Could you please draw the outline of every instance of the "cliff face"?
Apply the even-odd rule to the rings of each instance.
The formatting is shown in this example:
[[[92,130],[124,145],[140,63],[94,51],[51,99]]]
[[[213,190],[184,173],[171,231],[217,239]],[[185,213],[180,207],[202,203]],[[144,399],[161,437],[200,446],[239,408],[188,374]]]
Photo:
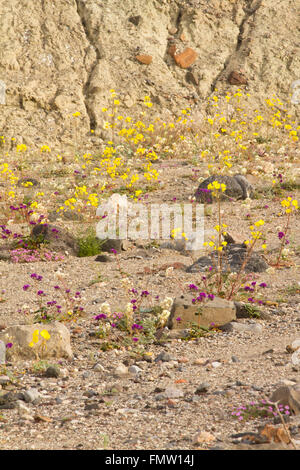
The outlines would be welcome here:
[[[219,94],[243,86],[251,96],[252,105],[260,104],[274,93],[287,102],[291,96],[293,82],[300,78],[299,53],[299,23],[300,3],[296,0],[128,0],[123,2],[113,0],[0,0],[0,133],[32,145],[49,141],[66,142],[71,139],[74,122],[70,117],[76,110],[81,113],[78,132],[87,139],[90,129],[97,129],[101,136],[103,115],[101,107],[107,105],[110,89],[114,88],[119,95],[124,112],[131,115],[138,111],[145,95],[150,95],[155,112],[174,111],[186,106],[201,109],[216,87]],[[294,104],[295,112],[300,105]]]

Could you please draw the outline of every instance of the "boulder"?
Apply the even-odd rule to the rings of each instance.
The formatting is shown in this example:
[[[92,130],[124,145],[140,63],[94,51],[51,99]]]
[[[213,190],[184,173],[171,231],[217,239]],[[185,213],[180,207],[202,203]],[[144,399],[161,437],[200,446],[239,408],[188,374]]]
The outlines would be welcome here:
[[[70,341],[70,333],[66,326],[59,322],[52,322],[54,323],[45,324],[17,325],[8,327],[7,329],[0,333],[0,340],[5,342],[8,337],[13,346],[6,351],[7,360],[11,361],[15,361],[19,359],[36,359],[38,354],[39,359],[52,358],[65,358],[71,360],[73,357]],[[33,332],[38,329],[40,333],[43,330],[47,330],[50,336],[49,340],[45,341],[46,347],[41,350],[42,338],[39,334],[39,341],[32,347],[29,346],[33,338]]]
[[[77,256],[78,252],[78,245],[74,237],[70,234],[66,230],[51,224],[36,224],[33,228],[31,233],[31,237],[42,243],[46,243],[48,248],[52,251],[59,252],[67,252],[72,255]]]
[[[277,402],[284,406],[289,406],[290,411],[295,414],[300,414],[300,383],[298,383],[293,386],[282,386],[277,389],[273,394],[270,399],[271,402]]]
[[[247,245],[243,244],[233,243],[224,247],[222,261],[223,259],[223,272],[239,272],[247,254]],[[209,256],[202,256],[185,270],[190,273],[201,272],[205,272],[211,266],[215,266],[217,261],[217,254],[214,250]],[[255,252],[253,252],[244,268],[245,272],[264,272],[268,267],[267,263],[261,255]]]
[[[214,198],[211,193],[211,191],[207,188],[209,184],[214,183],[212,182],[217,181],[221,184],[225,184],[226,188],[225,192],[221,194],[221,200],[232,198],[236,200],[244,200],[252,196],[253,192],[253,187],[243,175],[238,174],[234,176],[220,175],[213,175],[201,182],[196,191],[195,196],[197,202],[206,203],[210,203],[214,202]]]
[[[198,302],[194,304],[192,301],[196,296],[196,294],[185,294],[180,297],[175,299],[173,303],[170,316],[167,325],[169,329],[181,329],[190,327],[192,323],[198,323],[199,316],[196,314],[200,311],[200,326],[205,327],[209,327],[212,323],[219,326],[230,322],[231,321],[236,319],[236,311],[234,302],[216,297],[212,300],[208,300],[207,302]]]

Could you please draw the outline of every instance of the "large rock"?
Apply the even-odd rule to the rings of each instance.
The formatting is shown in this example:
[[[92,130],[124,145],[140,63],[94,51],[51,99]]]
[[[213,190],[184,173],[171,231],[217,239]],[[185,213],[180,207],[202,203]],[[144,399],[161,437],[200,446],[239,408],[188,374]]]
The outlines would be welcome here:
[[[155,0],[100,1],[96,0],[62,0],[56,1],[0,0],[0,102],[1,106],[0,121],[1,134],[10,137],[23,136],[38,145],[54,139],[74,143],[74,129],[76,125],[77,143],[83,137],[87,141],[90,129],[102,128],[103,122],[102,106],[107,106],[111,87],[121,92],[121,104],[129,102],[135,113],[143,109],[143,95],[164,98],[165,109],[182,109],[194,102],[193,93],[196,98],[195,108],[204,107],[208,97],[218,88],[218,94],[225,94],[227,90],[234,91],[239,85],[231,85],[233,72],[241,74],[241,68],[246,72],[250,105],[257,107],[275,93],[281,100],[288,99],[292,83],[299,78],[298,53],[298,2],[291,0],[276,2],[268,0],[213,1],[166,0],[162,3]],[[199,84],[191,85],[185,82],[186,69],[181,69],[171,56],[167,57],[171,30],[176,31],[174,39],[179,55],[187,47],[194,50],[200,59],[192,65],[192,73],[200,77]],[[142,52],[154,58],[147,71],[133,57]],[[82,114],[78,117],[71,117],[76,110]],[[152,106],[159,112],[160,104]],[[95,145],[99,145],[98,137]]]
[[[195,294],[187,294],[175,299],[173,303],[167,326],[171,329],[181,329],[190,327],[192,322],[198,324],[198,320],[199,316],[195,314],[201,309],[200,320],[200,326],[209,327],[213,323],[216,325],[222,325],[236,319],[236,311],[234,303],[231,301],[216,297],[212,300],[205,302],[193,304],[192,300],[197,296],[196,292]],[[176,320],[180,317],[180,321]]]
[[[224,247],[222,260],[223,272],[239,272],[240,269],[247,255],[247,245],[243,244],[233,243]],[[185,270],[190,273],[205,272],[211,266],[216,265],[218,254],[214,251],[208,256],[202,256]],[[259,253],[253,252],[250,257],[244,268],[245,272],[264,272],[268,267],[266,262]]]
[[[277,389],[273,394],[270,399],[271,402],[277,402],[284,406],[289,406],[289,409],[295,414],[300,414],[300,383],[298,383],[293,386],[282,386]]]
[[[0,340],[5,342],[9,337],[9,341],[12,343],[12,347],[6,351],[7,360],[11,361],[15,361],[19,359],[36,359],[36,354],[35,353],[40,351],[39,347],[42,339],[39,334],[39,342],[32,347],[28,346],[32,341],[34,331],[38,329],[40,333],[43,330],[47,330],[50,335],[50,339],[46,341],[46,348],[39,354],[39,358],[61,358],[72,359],[73,355],[70,342],[70,333],[66,326],[59,322],[53,322],[55,323],[43,324],[19,325],[8,327],[7,329],[0,333]]]
[[[216,181],[222,184],[226,184],[226,189],[224,193],[221,193],[221,199],[227,199],[232,198],[238,200],[243,200],[249,197],[253,194],[253,187],[243,175],[228,176],[226,175],[213,175],[201,182],[196,191],[195,196],[197,202],[206,203],[212,203],[215,199],[212,195],[211,190],[208,190],[208,185]]]
[[[31,237],[39,242],[46,243],[47,247],[52,251],[65,253],[66,252],[75,256],[77,255],[79,250],[78,245],[74,237],[64,229],[54,225],[50,224],[38,224],[33,227],[31,234]]]

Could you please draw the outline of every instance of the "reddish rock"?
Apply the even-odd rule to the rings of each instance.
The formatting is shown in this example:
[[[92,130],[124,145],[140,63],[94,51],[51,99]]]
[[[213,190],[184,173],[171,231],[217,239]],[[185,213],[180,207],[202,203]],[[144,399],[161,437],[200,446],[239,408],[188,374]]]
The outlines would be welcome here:
[[[152,56],[143,54],[144,55],[137,55],[136,58],[139,62],[143,64],[148,65],[152,62]]]
[[[229,76],[228,78],[228,82],[232,85],[247,85],[248,82],[247,79],[243,73],[235,71],[232,71]]]
[[[182,68],[187,68],[191,66],[196,60],[198,56],[198,55],[194,50],[190,48],[186,48],[183,52],[178,54],[174,55],[174,58],[177,64],[178,65]]]

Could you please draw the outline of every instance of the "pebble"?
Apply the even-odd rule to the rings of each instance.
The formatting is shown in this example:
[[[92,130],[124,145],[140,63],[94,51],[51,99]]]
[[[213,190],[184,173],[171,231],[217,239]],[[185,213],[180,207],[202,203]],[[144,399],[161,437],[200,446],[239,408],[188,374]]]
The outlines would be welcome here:
[[[231,358],[232,362],[236,363],[241,361],[240,360],[237,356],[232,356]]]
[[[6,346],[4,342],[0,340],[0,364],[5,364],[6,358]]]
[[[46,369],[45,374],[45,376],[51,378],[55,378],[59,377],[60,373],[60,369],[56,366],[50,366]]]
[[[128,372],[130,372],[132,374],[138,374],[143,371],[141,368],[135,365],[133,365],[128,368]]]
[[[98,364],[95,364],[94,369],[93,367],[94,371],[100,372],[104,372],[105,370],[105,369],[100,363],[96,363]]]
[[[184,396],[184,394],[183,390],[170,386],[172,387],[167,387],[165,391],[164,392],[164,396],[167,398],[180,398]]]
[[[6,385],[10,382],[10,378],[6,375],[2,375],[1,377],[0,375],[0,385]]]
[[[206,382],[204,382],[200,384],[197,388],[195,392],[195,394],[198,394],[207,393],[210,387],[210,385]]]
[[[118,365],[114,371],[114,375],[118,377],[123,377],[127,375],[128,375],[128,369],[122,362],[119,366]]]
[[[164,351],[162,352],[156,357],[154,361],[157,362],[161,361],[164,362],[168,362],[173,360],[173,359],[170,354]]]
[[[23,394],[25,402],[30,403],[36,403],[39,401],[40,397],[40,395],[37,389],[33,388],[30,389],[25,391],[24,390]]]
[[[221,366],[223,364],[217,361],[213,361],[211,364],[211,365],[213,368],[217,368]]]

